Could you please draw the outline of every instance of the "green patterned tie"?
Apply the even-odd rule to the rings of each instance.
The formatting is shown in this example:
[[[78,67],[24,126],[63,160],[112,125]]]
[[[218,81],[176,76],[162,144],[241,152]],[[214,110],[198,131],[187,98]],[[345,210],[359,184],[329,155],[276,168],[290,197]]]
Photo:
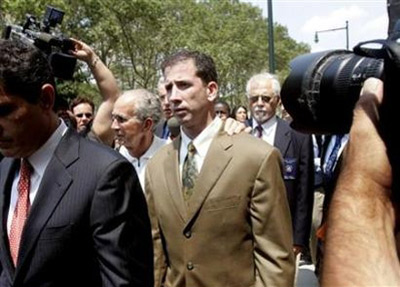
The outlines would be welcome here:
[[[195,182],[197,178],[198,174],[195,158],[196,149],[192,142],[191,141],[188,145],[188,152],[184,162],[182,174],[183,190],[183,195],[185,200],[189,199],[193,192]]]

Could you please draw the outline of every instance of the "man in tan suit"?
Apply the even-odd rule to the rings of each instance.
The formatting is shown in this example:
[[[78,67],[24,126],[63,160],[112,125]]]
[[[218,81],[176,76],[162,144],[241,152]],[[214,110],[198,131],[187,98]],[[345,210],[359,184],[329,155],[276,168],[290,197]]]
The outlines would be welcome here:
[[[162,148],[149,162],[146,172],[146,189],[150,215],[153,227],[153,241],[155,248],[155,278],[156,286],[189,287],[256,286],[288,287],[293,286],[294,272],[294,262],[292,248],[291,222],[282,175],[281,159],[278,150],[268,144],[245,133],[229,136],[223,130],[223,121],[215,116],[214,107],[218,89],[216,69],[212,58],[202,53],[183,50],[169,57],[162,66],[168,98],[175,116],[181,124],[181,135],[170,144]]]

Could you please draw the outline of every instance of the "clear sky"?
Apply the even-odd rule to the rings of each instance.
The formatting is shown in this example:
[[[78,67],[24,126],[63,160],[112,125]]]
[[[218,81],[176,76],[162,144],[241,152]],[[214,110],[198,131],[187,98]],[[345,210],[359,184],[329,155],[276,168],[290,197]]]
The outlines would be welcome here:
[[[387,37],[388,19],[387,13],[386,0],[347,0],[349,1],[338,0],[273,0],[273,20],[278,23],[288,28],[289,36],[298,41],[308,43],[311,47],[313,52],[332,49],[346,49],[346,29],[336,31],[324,32],[318,33],[319,43],[314,42],[316,31],[333,29],[338,28],[344,28],[348,20],[349,42],[350,49],[360,42],[375,39],[384,39]],[[249,2],[263,9],[263,15],[267,18],[268,12],[268,4],[267,0],[242,0],[242,2]]]

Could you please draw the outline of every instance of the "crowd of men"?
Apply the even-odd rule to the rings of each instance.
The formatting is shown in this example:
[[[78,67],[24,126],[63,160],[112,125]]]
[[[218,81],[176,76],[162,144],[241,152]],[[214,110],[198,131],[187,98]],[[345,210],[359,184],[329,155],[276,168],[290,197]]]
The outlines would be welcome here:
[[[350,135],[337,135],[324,139],[297,132],[276,114],[280,104],[280,84],[276,77],[268,73],[260,73],[249,78],[246,86],[247,104],[233,108],[232,115],[228,103],[218,99],[218,73],[212,57],[197,51],[181,50],[167,57],[161,67],[163,77],[156,88],[157,95],[143,88],[121,92],[112,73],[91,48],[81,41],[72,39],[75,48],[70,53],[87,64],[95,79],[103,101],[97,110],[90,100],[79,97],[72,101],[67,112],[57,107],[57,88],[47,59],[37,47],[14,40],[0,40],[0,151],[4,157],[0,165],[0,286],[49,286],[166,286],[275,286],[290,287],[295,285],[296,257],[306,261],[316,247],[310,244],[313,209],[317,187],[318,172],[323,171],[325,186],[331,186],[328,196],[334,207],[330,217],[318,225],[320,242],[325,248],[313,259],[324,257],[322,282],[327,286],[344,286],[362,282],[392,285],[400,282],[394,234],[394,213],[390,200],[391,170],[376,126],[378,119],[374,111],[381,101],[383,83],[373,81],[366,85],[362,93],[366,94],[355,111],[355,120]],[[363,230],[374,231],[376,242],[385,242],[384,258],[379,258],[377,249],[372,255],[382,269],[391,267],[391,276],[364,275],[370,267],[363,247],[372,245]],[[375,221],[355,220],[351,210],[357,210],[363,215],[373,213]],[[349,147],[344,162],[338,161],[347,141]],[[380,168],[373,168],[365,154],[371,155]],[[353,224],[359,228],[356,242],[351,235]],[[363,268],[355,269],[357,258],[365,259]],[[312,150],[316,146],[322,149],[322,155]],[[376,148],[377,154],[373,154],[368,144]],[[339,175],[340,164],[344,173]],[[374,210],[365,212],[372,205]]]

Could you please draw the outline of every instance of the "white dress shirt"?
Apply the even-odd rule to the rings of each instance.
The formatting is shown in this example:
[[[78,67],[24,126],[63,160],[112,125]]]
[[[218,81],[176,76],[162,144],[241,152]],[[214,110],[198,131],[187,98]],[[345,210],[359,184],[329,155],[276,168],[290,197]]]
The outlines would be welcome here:
[[[160,138],[154,135],[152,143],[147,151],[139,158],[132,157],[129,153],[125,146],[121,146],[120,150],[119,151],[134,167],[138,176],[143,192],[145,192],[145,170],[148,162],[159,149],[167,143],[167,140],[163,139]]]
[[[63,120],[60,119],[60,123],[58,127],[44,145],[41,146],[37,151],[27,158],[33,169],[30,179],[30,188],[29,195],[30,205],[32,205],[36,196],[45,171],[61,139],[67,130],[67,127]],[[8,234],[10,231],[13,215],[16,205],[18,198],[18,192],[17,188],[19,179],[20,177],[18,168],[15,175],[13,182],[11,191],[10,206],[8,213],[7,224],[7,228]]]
[[[196,162],[198,172],[200,173],[205,158],[209,148],[213,139],[220,129],[223,122],[219,117],[215,117],[213,121],[193,140],[188,137],[181,128],[181,137],[182,139],[180,148],[179,161],[180,174],[182,178],[182,173],[184,161],[188,152],[187,146],[192,140],[194,147],[195,145],[196,152],[194,157]]]
[[[268,143],[273,146],[277,127],[277,120],[276,116],[273,116],[261,125],[262,129],[263,129],[262,136],[261,138]],[[258,132],[256,128],[259,124],[253,119],[252,120],[252,127],[253,129],[252,134],[257,137],[258,136],[257,134]]]

